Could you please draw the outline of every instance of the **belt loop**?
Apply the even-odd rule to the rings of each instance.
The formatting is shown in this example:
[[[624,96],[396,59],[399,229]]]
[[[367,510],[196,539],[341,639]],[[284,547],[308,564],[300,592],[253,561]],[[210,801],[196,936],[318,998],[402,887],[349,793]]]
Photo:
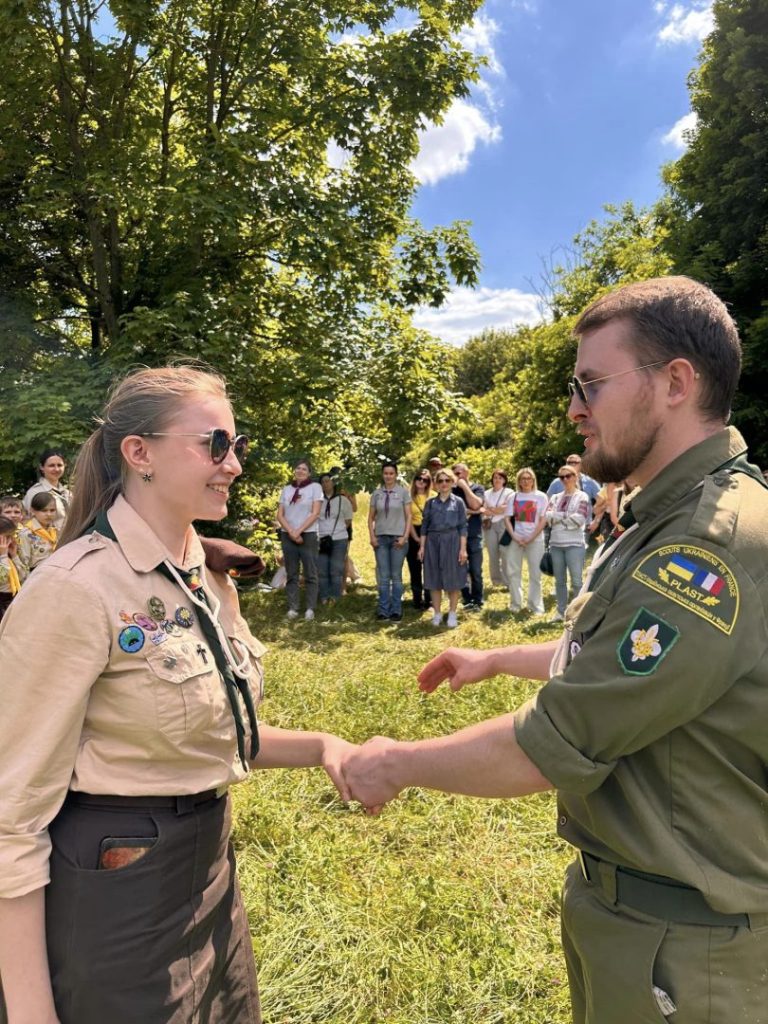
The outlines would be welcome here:
[[[758,931],[762,931],[768,928],[768,913],[759,913],[751,914],[752,913],[746,915],[749,923],[749,929],[754,932]]]
[[[190,795],[184,795],[176,797],[176,812],[177,816],[185,815],[193,812],[195,807],[194,797]]]
[[[597,866],[600,877],[601,886],[607,898],[612,904],[616,904],[617,900],[617,882],[616,878],[617,868],[615,864],[600,860]]]

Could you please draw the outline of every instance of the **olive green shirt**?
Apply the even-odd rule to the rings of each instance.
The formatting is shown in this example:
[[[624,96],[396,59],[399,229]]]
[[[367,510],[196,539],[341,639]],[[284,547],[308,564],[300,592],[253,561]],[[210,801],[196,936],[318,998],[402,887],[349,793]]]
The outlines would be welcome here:
[[[567,610],[563,667],[515,716],[518,744],[559,791],[558,831],[568,842],[600,858],[635,869],[669,877],[700,889],[714,909],[730,913],[768,911],[768,537],[768,491],[752,475],[721,468],[747,449],[739,432],[729,427],[691,448],[667,467],[630,501],[637,523],[608,553],[591,592],[578,597]]]

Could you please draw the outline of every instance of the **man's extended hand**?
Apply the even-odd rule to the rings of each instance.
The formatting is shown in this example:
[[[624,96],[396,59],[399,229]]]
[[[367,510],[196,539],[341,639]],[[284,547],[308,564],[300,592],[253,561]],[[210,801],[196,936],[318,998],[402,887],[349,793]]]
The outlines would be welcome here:
[[[404,787],[398,779],[398,742],[385,737],[378,736],[370,739],[347,753],[342,764],[342,770],[346,786],[352,798],[361,803],[369,814],[378,814],[385,803],[397,797]]]
[[[491,664],[490,652],[453,648],[448,648],[425,665],[418,675],[419,689],[424,692],[433,692],[444,681],[448,681],[451,689],[457,691],[466,684],[478,682],[497,673]]]

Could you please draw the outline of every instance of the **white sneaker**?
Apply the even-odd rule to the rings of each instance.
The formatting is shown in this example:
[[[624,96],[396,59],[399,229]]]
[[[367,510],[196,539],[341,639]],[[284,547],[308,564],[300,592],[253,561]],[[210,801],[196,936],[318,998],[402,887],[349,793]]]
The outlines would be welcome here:
[[[509,606],[509,610],[513,613],[518,613],[521,611],[521,607],[516,605],[510,604]]]
[[[299,615],[298,611],[294,610],[295,609],[290,609],[286,614],[286,618],[292,620],[297,619]]]
[[[306,621],[312,621],[315,617],[315,612],[311,609],[306,609],[304,617]]]
[[[452,629],[457,627],[458,623],[457,616],[455,612],[449,612],[447,619],[447,627]]]
[[[431,623],[434,627],[438,627],[442,625],[443,618],[442,613],[435,613],[432,618]]]

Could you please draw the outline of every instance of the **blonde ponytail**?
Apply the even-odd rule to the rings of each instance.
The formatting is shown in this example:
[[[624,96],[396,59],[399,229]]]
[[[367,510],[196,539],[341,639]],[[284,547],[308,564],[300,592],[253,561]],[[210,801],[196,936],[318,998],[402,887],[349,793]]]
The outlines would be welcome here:
[[[203,394],[227,400],[225,380],[214,372],[186,365],[136,370],[118,382],[113,389],[105,407],[98,427],[85,442],[78,455],[72,477],[73,496],[59,542],[62,545],[80,536],[92,525],[100,511],[106,511],[122,491],[125,477],[125,468],[120,449],[123,439],[133,434],[145,434],[164,430],[188,400]]]

